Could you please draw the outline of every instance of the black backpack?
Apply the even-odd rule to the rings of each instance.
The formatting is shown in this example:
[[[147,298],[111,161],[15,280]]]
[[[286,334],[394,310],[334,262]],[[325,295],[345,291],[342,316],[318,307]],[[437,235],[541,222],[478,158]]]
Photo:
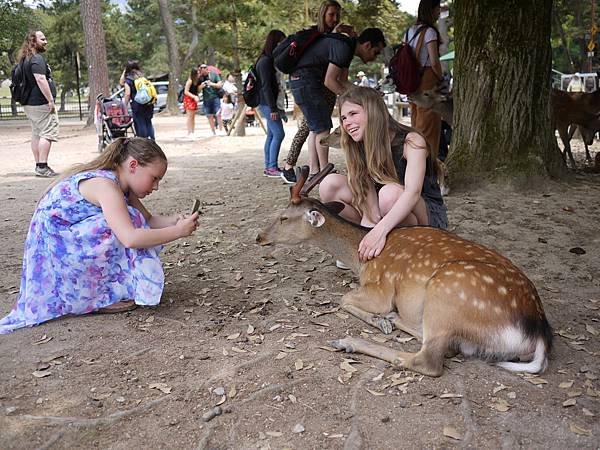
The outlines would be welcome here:
[[[290,35],[277,45],[273,51],[274,65],[277,69],[286,74],[290,74],[297,68],[298,62],[309,46],[324,35],[314,27],[312,28],[304,29]]]
[[[252,107],[258,107],[260,100],[260,90],[261,86],[256,71],[255,66],[251,65],[248,70],[248,74],[244,82],[242,93],[242,95],[247,106]]]
[[[21,62],[14,66],[11,72],[11,85],[10,87],[11,95],[14,101],[23,104],[27,102],[30,92],[27,84],[27,80],[24,71],[25,60],[21,61]]]

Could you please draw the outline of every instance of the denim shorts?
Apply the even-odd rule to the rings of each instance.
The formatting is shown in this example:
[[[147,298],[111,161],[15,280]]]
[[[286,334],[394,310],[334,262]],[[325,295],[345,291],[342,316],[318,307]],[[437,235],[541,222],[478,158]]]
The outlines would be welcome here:
[[[294,98],[295,103],[299,106],[306,120],[309,130],[317,134],[331,129],[333,125],[331,118],[331,110],[325,98],[324,90],[324,86],[316,81],[300,79],[296,80],[290,79],[290,85]]]
[[[429,221],[429,226],[445,230],[448,228],[448,224],[447,211],[446,207],[443,203],[441,204],[425,197],[423,197],[427,208],[428,219]]]
[[[204,107],[204,111],[206,115],[216,115],[219,110],[221,105],[219,96],[214,96],[216,97],[204,99],[203,102]]]

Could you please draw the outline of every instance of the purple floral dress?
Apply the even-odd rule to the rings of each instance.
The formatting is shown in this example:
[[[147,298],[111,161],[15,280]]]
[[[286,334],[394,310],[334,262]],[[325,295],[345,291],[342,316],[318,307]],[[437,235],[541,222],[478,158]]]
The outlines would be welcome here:
[[[115,172],[104,170],[98,170],[75,174],[58,183],[41,199],[32,218],[25,244],[20,290],[16,304],[9,315],[0,320],[0,334],[10,332],[18,328],[35,325],[68,314],[85,314],[129,298],[139,305],[155,305],[159,303],[164,285],[164,275],[158,254],[161,247],[145,249],[128,249],[122,245],[109,227],[100,207],[85,200],[78,189],[79,182],[88,178],[103,177],[118,182]],[[129,215],[136,228],[149,228],[140,211],[128,204]]]

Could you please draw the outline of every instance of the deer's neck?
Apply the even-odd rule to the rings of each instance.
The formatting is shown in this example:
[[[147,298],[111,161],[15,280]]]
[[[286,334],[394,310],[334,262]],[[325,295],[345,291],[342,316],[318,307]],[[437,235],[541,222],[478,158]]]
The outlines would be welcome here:
[[[317,233],[316,239],[313,243],[350,267],[353,272],[358,275],[361,263],[358,258],[358,250],[359,244],[367,231],[344,221],[336,217],[332,217],[322,226],[325,228],[323,233]]]

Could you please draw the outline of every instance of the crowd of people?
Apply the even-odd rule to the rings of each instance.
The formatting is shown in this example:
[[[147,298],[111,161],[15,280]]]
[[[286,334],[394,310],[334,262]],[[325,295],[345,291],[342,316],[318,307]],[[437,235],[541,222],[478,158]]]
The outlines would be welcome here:
[[[329,163],[328,146],[322,142],[332,130],[332,111],[338,102],[342,145],[348,174],[333,173],[324,178],[319,189],[321,200],[343,202],[342,218],[370,228],[357,249],[361,262],[376,258],[383,249],[388,233],[396,226],[424,225],[447,228],[446,210],[437,179],[437,160],[441,117],[424,108],[412,108],[412,128],[394,123],[379,92],[365,85],[356,85],[348,79],[350,63],[356,55],[365,65],[375,60],[387,45],[382,30],[368,27],[360,33],[340,22],[341,6],[336,0],[324,0],[320,8],[316,28],[324,34],[303,53],[290,76],[291,91],[304,116],[282,170],[277,166],[284,133],[284,76],[274,67],[273,50],[286,36],[280,29],[268,32],[256,67],[261,84],[258,110],[267,121],[267,134],[264,146],[264,175],[294,182],[293,172],[303,141],[307,139],[310,177],[316,174]],[[20,291],[12,312],[0,321],[0,334],[22,327],[31,326],[65,315],[125,311],[140,305],[158,304],[165,282],[159,255],[161,245],[192,234],[198,228],[198,213],[154,216],[141,201],[157,189],[167,169],[167,157],[155,141],[152,104],[136,103],[137,80],[144,75],[137,61],[129,61],[120,78],[125,90],[124,103],[130,103],[137,136],[116,138],[96,159],[63,172],[43,195],[34,212],[25,245]],[[56,176],[47,164],[48,151],[59,130],[53,101],[55,94],[50,71],[42,56],[47,42],[41,31],[29,35],[23,50],[38,88],[24,105],[32,126],[32,147],[38,176]],[[201,96],[211,133],[216,135],[220,127],[230,127],[235,105],[236,90],[232,78],[222,80],[218,71],[203,63],[192,69],[183,89],[188,137],[194,137],[196,113]],[[435,25],[440,12],[440,0],[421,0],[417,21],[408,31],[406,39],[412,44],[424,70],[420,89],[430,89],[442,77],[438,51],[441,39]]]

